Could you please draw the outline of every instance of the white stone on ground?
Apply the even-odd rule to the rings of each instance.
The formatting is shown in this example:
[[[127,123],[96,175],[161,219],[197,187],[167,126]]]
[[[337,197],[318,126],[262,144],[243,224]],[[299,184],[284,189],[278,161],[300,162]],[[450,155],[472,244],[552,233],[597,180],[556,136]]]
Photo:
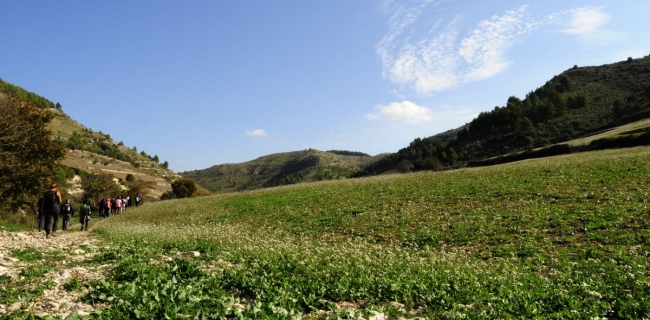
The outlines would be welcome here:
[[[22,261],[12,256],[11,250],[22,250],[33,248],[41,252],[54,251],[60,251],[67,258],[56,262],[57,266],[43,277],[43,281],[50,278],[56,286],[51,289],[44,290],[44,294],[31,304],[24,311],[37,315],[41,314],[64,318],[75,311],[79,316],[86,317],[95,310],[95,306],[86,304],[80,301],[80,297],[87,293],[87,289],[71,292],[66,291],[63,286],[71,279],[75,278],[83,282],[89,280],[105,278],[109,265],[77,267],[67,268],[68,262],[92,259],[95,253],[89,253],[75,246],[82,244],[89,248],[91,252],[97,252],[97,241],[90,232],[68,231],[57,231],[57,237],[45,239],[44,232],[14,232],[0,231],[0,275],[10,276],[14,279],[20,279],[19,273],[24,268],[32,265],[43,264],[46,260],[28,261]],[[22,306],[21,302],[16,302],[9,305],[0,305],[0,315],[4,316],[21,310]]]

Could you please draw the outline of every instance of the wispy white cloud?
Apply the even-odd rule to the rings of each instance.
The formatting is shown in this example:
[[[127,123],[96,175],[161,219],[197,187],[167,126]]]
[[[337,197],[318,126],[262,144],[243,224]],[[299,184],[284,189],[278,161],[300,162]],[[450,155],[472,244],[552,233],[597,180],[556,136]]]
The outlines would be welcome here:
[[[425,1],[411,7],[392,3],[392,14],[389,19],[390,30],[376,46],[376,51],[383,64],[383,76],[402,86],[411,88],[420,94],[428,94],[454,88],[464,84],[492,77],[504,71],[510,63],[506,56],[508,50],[539,25],[526,17],[526,5],[516,10],[507,11],[502,15],[481,21],[474,29],[460,38],[457,26],[463,19],[458,15],[452,21],[441,27],[443,21],[435,21],[428,34],[414,43],[406,31],[408,27],[412,26],[429,6],[439,2]]]
[[[445,30],[434,37],[415,44],[405,44],[398,54],[385,66],[387,73],[392,82],[402,85],[412,85],[418,93],[423,93],[445,90],[457,86],[460,80],[456,72],[458,65],[458,57],[454,52],[454,42],[457,32],[451,27],[447,27]]]
[[[600,31],[602,26],[610,20],[610,16],[602,11],[600,8],[590,8],[586,7],[572,10],[567,12],[571,16],[568,22],[567,28],[563,30],[566,33],[576,35],[584,35]]]
[[[559,20],[564,26],[563,32],[567,34],[578,36],[584,42],[590,45],[605,45],[613,43],[620,40],[625,37],[624,33],[614,31],[603,27],[610,21],[610,15],[603,11],[603,8],[581,7],[550,16],[551,20]]]
[[[429,122],[433,119],[433,112],[429,109],[425,107],[416,105],[415,103],[408,101],[403,101],[401,102],[394,102],[385,106],[379,105],[375,107],[379,112],[375,114],[368,114],[367,118],[372,120],[387,119],[385,120],[404,122],[412,124],[419,124]]]
[[[461,40],[458,52],[463,61],[467,67],[464,73],[464,82],[469,82],[476,81],[492,77],[500,73],[507,68],[510,63],[506,58],[507,50],[528,34],[537,26],[535,23],[525,20],[526,8],[527,7],[523,6],[517,10],[507,11],[503,16],[495,16],[488,20],[481,21],[478,26],[468,36]]]
[[[606,25],[612,19],[603,7],[581,7],[556,13],[537,19],[530,18],[527,5],[478,22],[466,33],[458,32],[464,19],[459,15],[446,22],[442,20],[432,20],[423,28],[425,14],[430,21],[429,11],[444,0],[414,1],[386,0],[381,5],[381,11],[388,14],[389,31],[375,46],[376,52],[382,62],[383,76],[407,91],[413,90],[421,96],[452,89],[473,82],[491,78],[505,71],[513,63],[508,57],[508,51],[539,28],[551,26],[559,26],[559,32],[578,37],[583,44],[594,46],[612,44],[625,38],[627,34],[607,29]],[[428,33],[417,32],[428,28]]]
[[[255,129],[251,131],[245,131],[245,135],[248,136],[259,137],[266,136],[267,134],[265,130],[263,129]]]

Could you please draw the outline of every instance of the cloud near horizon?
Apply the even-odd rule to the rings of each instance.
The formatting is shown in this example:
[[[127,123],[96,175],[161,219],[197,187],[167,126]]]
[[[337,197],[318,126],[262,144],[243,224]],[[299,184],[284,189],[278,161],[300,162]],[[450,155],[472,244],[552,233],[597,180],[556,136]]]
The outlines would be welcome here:
[[[429,109],[425,107],[416,105],[415,103],[408,101],[404,101],[400,102],[394,102],[384,106],[380,105],[374,107],[380,111],[376,114],[368,114],[366,117],[371,120],[378,120],[383,119],[391,121],[405,122],[411,124],[419,124],[432,121],[433,119],[433,112]]]
[[[267,134],[265,130],[263,129],[255,129],[251,131],[246,130],[245,133],[246,136],[259,137],[266,136]]]

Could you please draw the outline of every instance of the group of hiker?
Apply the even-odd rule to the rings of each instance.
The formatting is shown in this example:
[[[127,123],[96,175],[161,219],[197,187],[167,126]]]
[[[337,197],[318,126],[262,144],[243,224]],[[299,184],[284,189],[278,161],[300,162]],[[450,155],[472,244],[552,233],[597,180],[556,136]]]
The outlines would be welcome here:
[[[38,200],[38,231],[44,230],[46,234],[46,238],[55,237],[58,226],[59,219],[62,219],[62,230],[69,230],[71,217],[75,214],[74,208],[69,199],[63,200],[61,194],[57,189],[57,183],[52,183],[50,189]],[[111,214],[119,214],[125,212],[127,208],[131,206],[131,198],[128,196],[120,196],[113,198],[100,200],[98,204],[98,210],[99,216],[105,218]],[[88,224],[91,219],[92,209],[90,201],[82,202],[80,210],[79,219],[82,231],[88,230]],[[142,196],[139,192],[135,198],[135,203],[138,207],[142,202]]]
[[[139,193],[135,196],[135,201],[132,201],[131,197],[127,195],[117,196],[119,197],[105,199],[101,199],[98,203],[99,217],[107,217],[111,214],[120,214],[126,212],[127,209],[131,207],[133,202],[135,202],[136,207],[141,204],[141,194]]]

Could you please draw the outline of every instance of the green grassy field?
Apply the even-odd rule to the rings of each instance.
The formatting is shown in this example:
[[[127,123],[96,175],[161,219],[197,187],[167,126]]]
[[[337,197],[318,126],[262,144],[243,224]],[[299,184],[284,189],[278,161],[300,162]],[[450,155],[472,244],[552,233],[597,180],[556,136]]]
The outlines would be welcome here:
[[[573,147],[578,146],[582,146],[587,145],[593,141],[600,139],[607,139],[618,138],[627,135],[638,135],[642,133],[646,132],[650,130],[650,119],[644,119],[613,128],[612,129],[597,133],[583,138],[572,140],[567,142],[567,144]]]
[[[650,316],[650,278],[648,274],[650,247],[650,214],[648,190],[650,185],[650,148],[645,147],[575,154],[488,167],[442,172],[431,172],[289,186],[244,193],[152,203],[134,211],[107,220],[95,230],[115,244],[101,256],[108,263],[115,263],[112,278],[93,284],[94,292],[88,299],[112,305],[105,315],[117,317],[199,315],[208,318],[234,317],[264,319],[309,317],[314,318],[349,318],[382,313],[391,318],[403,317],[452,318],[641,318]],[[176,258],[166,263],[150,263],[189,250],[202,252],[200,258]]]

